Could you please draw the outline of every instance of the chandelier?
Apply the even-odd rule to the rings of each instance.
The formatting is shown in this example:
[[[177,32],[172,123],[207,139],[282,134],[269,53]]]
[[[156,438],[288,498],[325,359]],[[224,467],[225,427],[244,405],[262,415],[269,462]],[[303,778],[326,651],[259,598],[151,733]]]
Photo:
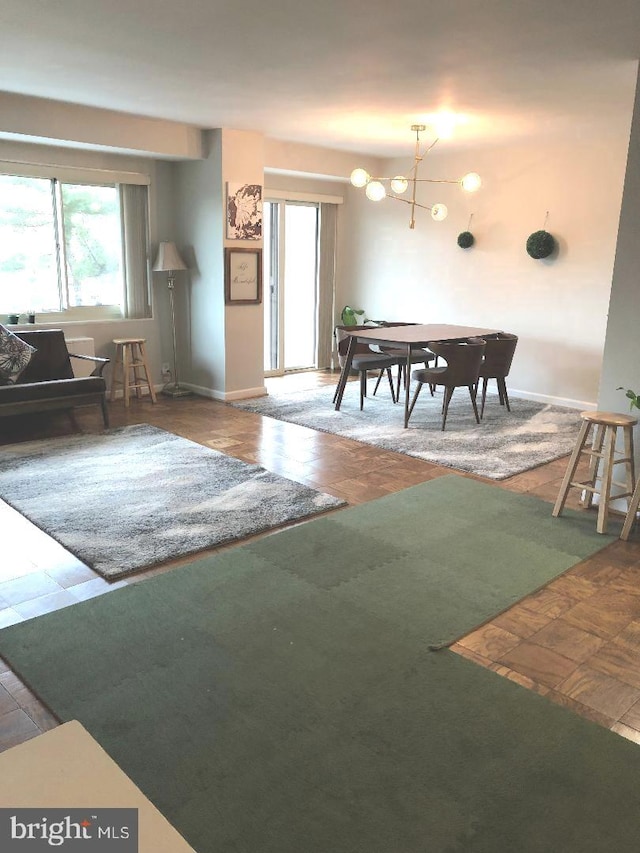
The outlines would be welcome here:
[[[477,173],[473,172],[468,173],[458,180],[440,180],[418,177],[419,166],[423,159],[436,145],[438,137],[423,151],[420,140],[420,133],[426,131],[426,125],[416,124],[411,126],[411,130],[416,133],[414,163],[407,177],[399,175],[392,178],[372,177],[362,168],[354,169],[350,177],[351,184],[355,187],[360,188],[364,187],[366,195],[371,201],[380,201],[385,198],[391,198],[409,204],[411,208],[409,229],[415,229],[415,208],[421,208],[430,211],[432,218],[436,221],[443,221],[449,212],[445,204],[439,203],[429,206],[416,202],[416,196],[417,184],[421,182],[458,184],[467,192],[475,192],[481,187],[481,178]],[[411,187],[411,198],[406,198],[401,196]]]

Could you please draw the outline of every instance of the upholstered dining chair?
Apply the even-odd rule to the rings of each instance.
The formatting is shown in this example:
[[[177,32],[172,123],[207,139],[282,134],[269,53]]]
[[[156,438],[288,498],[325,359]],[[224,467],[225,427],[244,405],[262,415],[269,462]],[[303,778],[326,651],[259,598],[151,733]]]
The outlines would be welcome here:
[[[382,353],[373,351],[367,343],[356,342],[351,368],[359,373],[360,383],[360,409],[363,409],[364,399],[367,395],[367,371],[372,370],[380,371],[379,379],[385,372],[388,378],[392,399],[395,404],[396,400],[391,370],[398,362],[396,358]],[[346,360],[350,337],[349,333],[361,329],[371,330],[371,326],[339,326],[335,326],[334,333],[340,368],[344,367]],[[334,394],[333,402],[335,403],[338,392],[338,385]]]
[[[396,388],[395,394],[396,402],[399,400],[401,381],[406,388],[407,375],[406,374],[406,350],[401,347],[385,346],[378,347],[382,353],[396,358],[398,366]],[[418,347],[414,347],[411,352],[411,364],[423,363],[425,368],[435,359],[435,363],[437,366],[437,358],[431,351]],[[380,326],[384,328],[412,325],[417,325],[413,322],[391,321],[374,321]],[[375,395],[382,378],[382,372],[381,372],[376,383],[373,393]]]
[[[486,344],[484,339],[475,338],[460,342],[432,342],[428,345],[431,352],[445,360],[446,365],[412,371],[412,379],[418,382],[408,413],[410,418],[423,385],[436,386],[440,385],[444,387],[444,395],[442,409],[442,429],[444,431],[450,402],[456,387],[467,386],[476,421],[479,425],[480,421],[476,403],[477,388],[480,368]]]
[[[506,384],[506,378],[509,373],[519,337],[513,334],[501,333],[492,338],[487,337],[485,351],[478,378],[483,380],[480,415],[482,419],[484,412],[488,379],[495,379],[497,384],[500,405],[506,405],[507,411],[510,411],[510,407]]]

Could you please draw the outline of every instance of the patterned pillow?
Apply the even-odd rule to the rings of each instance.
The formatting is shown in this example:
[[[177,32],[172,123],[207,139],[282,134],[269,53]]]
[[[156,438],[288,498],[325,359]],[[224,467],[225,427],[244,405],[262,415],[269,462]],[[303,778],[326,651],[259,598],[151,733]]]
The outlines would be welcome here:
[[[31,360],[36,349],[25,342],[4,326],[0,325],[0,380],[4,380],[3,384],[14,384]]]

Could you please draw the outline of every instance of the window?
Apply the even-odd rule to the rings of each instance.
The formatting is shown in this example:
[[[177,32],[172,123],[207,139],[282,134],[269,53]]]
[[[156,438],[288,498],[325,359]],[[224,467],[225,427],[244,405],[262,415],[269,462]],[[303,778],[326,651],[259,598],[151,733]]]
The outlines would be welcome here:
[[[147,261],[147,187],[137,185],[76,183],[49,178],[0,174],[0,313],[62,312],[64,319],[91,319],[128,316],[149,316]]]

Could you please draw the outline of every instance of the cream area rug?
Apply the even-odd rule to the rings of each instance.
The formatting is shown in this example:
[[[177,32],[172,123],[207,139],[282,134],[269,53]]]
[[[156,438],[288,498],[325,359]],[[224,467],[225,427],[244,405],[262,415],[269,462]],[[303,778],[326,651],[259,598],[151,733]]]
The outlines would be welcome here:
[[[28,442],[3,447],[0,459],[0,497],[103,576],[112,579],[181,556],[226,543],[343,505],[341,500],[157,428],[146,425],[136,425],[95,434]]]
[[[363,411],[359,411],[359,395],[357,382],[347,384],[340,412],[336,412],[332,402],[334,386],[326,386],[315,389],[276,394],[231,404],[238,408],[338,435],[442,465],[497,480],[503,479],[570,453],[573,448],[580,425],[580,416],[577,410],[517,399],[510,399],[511,413],[501,406],[496,395],[488,395],[484,417],[480,425],[476,424],[467,389],[456,389],[450,405],[445,432],[441,430],[442,391],[438,390],[433,398],[424,387],[406,430],[403,426],[403,399],[395,406],[391,401],[388,386],[381,385],[376,396],[372,396],[374,383],[370,380]]]

